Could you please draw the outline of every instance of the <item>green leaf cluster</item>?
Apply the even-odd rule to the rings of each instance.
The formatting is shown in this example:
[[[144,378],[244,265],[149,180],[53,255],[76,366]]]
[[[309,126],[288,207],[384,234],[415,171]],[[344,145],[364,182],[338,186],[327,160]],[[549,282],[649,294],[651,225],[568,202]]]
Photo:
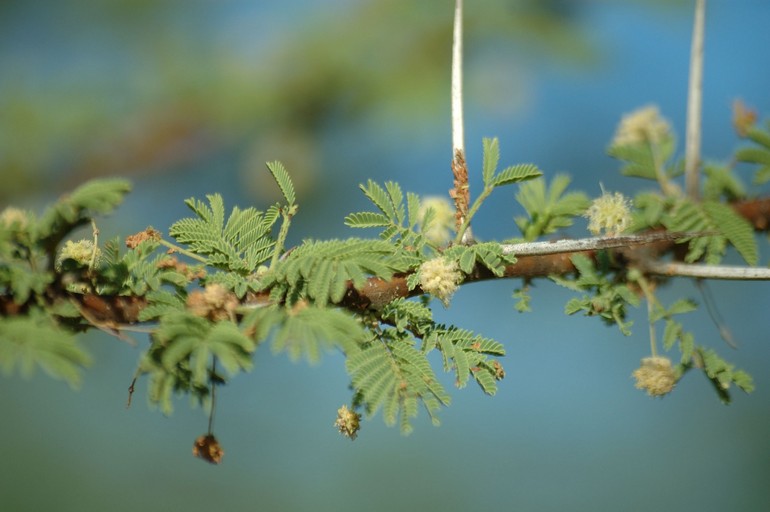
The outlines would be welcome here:
[[[590,205],[590,199],[582,192],[566,192],[571,180],[567,175],[557,174],[546,188],[546,182],[544,178],[532,180],[521,185],[516,195],[517,201],[524,207],[529,217],[518,216],[514,219],[525,240],[532,241],[543,235],[547,235],[572,225],[574,217],[581,215]]]
[[[349,284],[359,288],[365,286],[367,277],[374,276],[389,280],[395,272],[406,271],[408,263],[404,258],[394,254],[397,249],[390,243],[383,240],[371,240],[352,238],[345,240],[313,241],[309,240],[291,251],[260,278],[261,288],[270,290],[272,300],[293,305],[302,300],[310,300],[322,307],[329,303],[339,303],[345,295]]]
[[[245,316],[242,323],[248,331],[254,333],[254,338],[260,341],[272,338],[272,352],[277,353],[286,352],[291,360],[295,361],[303,357],[311,363],[317,363],[324,351],[338,349],[347,354],[355,350],[363,341],[366,336],[366,332],[359,318],[341,309],[304,304],[298,304],[290,309],[274,304],[254,309]]]
[[[682,197],[667,214],[662,216],[662,222],[669,230],[677,232],[699,232],[704,234],[689,239],[689,250],[684,260],[691,262],[704,258],[707,264],[718,264],[725,253],[728,241],[734,246],[748,264],[755,265],[758,260],[758,250],[752,226],[748,221],[736,213],[730,206],[720,202],[711,200],[696,202]]]
[[[682,174],[683,170],[681,164],[667,164],[673,155],[676,148],[676,142],[674,136],[669,134],[654,142],[647,141],[624,145],[614,145],[608,148],[607,152],[610,156],[623,162],[620,172],[626,176],[658,181],[661,185],[669,180]]]
[[[174,392],[185,392],[201,401],[208,395],[210,382],[223,382],[224,377],[217,375],[217,366],[221,366],[231,376],[241,371],[246,371],[252,369],[251,355],[256,347],[254,341],[241,330],[235,322],[225,321],[213,322],[185,311],[178,311],[162,316],[158,327],[152,334],[153,343],[140,362],[139,371],[149,375],[150,382],[149,389],[151,402],[159,405],[166,414],[173,410],[172,399]]]
[[[483,157],[482,172],[484,187],[485,189],[492,189],[506,185],[513,184],[532,179],[542,176],[542,172],[533,164],[520,164],[509,166],[498,172],[497,168],[499,161],[499,140],[496,138],[484,138],[482,142],[483,144]]]
[[[248,274],[253,272],[272,255],[275,242],[272,236],[272,229],[280,214],[279,206],[274,206],[263,212],[251,207],[244,209],[234,207],[226,221],[223,198],[218,194],[207,195],[208,204],[192,198],[185,201],[186,205],[195,213],[196,217],[181,219],[172,225],[168,233],[180,243],[187,244],[194,254],[205,256],[205,263],[209,266],[242,274]]]
[[[756,145],[741,148],[736,151],[735,157],[737,161],[755,164],[758,166],[753,179],[754,184],[759,185],[766,183],[770,180],[770,122],[764,128],[756,125],[749,128],[746,131],[745,137]]]
[[[503,276],[506,265],[510,265],[515,264],[516,258],[514,255],[504,254],[500,244],[495,242],[487,242],[470,245],[456,245],[449,248],[444,252],[444,256],[455,260],[462,271],[466,274],[470,274],[477,264],[491,271],[495,276],[499,277]]]
[[[730,387],[734,384],[744,392],[749,393],[754,390],[754,383],[752,377],[746,372],[742,370],[737,370],[734,365],[727,362],[712,349],[697,346],[695,350],[692,364],[686,365],[684,370],[694,367],[702,368],[706,376],[712,384],[720,399],[724,404],[729,404],[732,399],[730,392]]]
[[[426,230],[431,221],[419,218],[420,204],[419,195],[409,192],[405,195],[397,183],[389,181],[382,186],[369,179],[365,185],[360,185],[360,189],[379,211],[368,211],[352,213],[345,218],[345,224],[351,227],[360,228],[382,228],[379,236],[383,240],[390,241],[399,248],[408,248],[414,252],[420,251],[428,242],[417,230],[418,223],[422,223],[422,230]]]
[[[598,269],[594,264],[592,260],[581,254],[574,254],[571,259],[578,273],[577,278],[569,279],[559,276],[551,276],[552,280],[558,284],[574,291],[582,292],[587,291],[591,293],[578,298],[569,299],[565,307],[565,313],[571,315],[582,311],[587,316],[598,316],[609,325],[617,325],[621,332],[627,336],[631,334],[630,328],[634,323],[626,320],[626,311],[627,305],[638,306],[640,302],[639,298],[622,279],[609,273],[606,259],[600,262]]]
[[[23,377],[30,377],[38,367],[52,377],[66,381],[72,388],[77,388],[81,381],[81,370],[91,364],[91,358],[84,349],[80,347],[72,333],[58,324],[53,317],[36,308],[25,316],[10,318],[0,317],[0,368],[5,375],[10,375],[18,371]]]
[[[382,408],[385,422],[394,425],[399,417],[403,433],[411,431],[410,419],[416,415],[421,402],[434,422],[438,423],[437,413],[441,405],[449,405],[450,398],[434,373],[427,357],[436,348],[441,354],[444,370],[454,372],[456,387],[464,387],[471,376],[486,394],[493,395],[497,392],[497,381],[504,377],[504,372],[499,362],[489,356],[502,356],[506,352],[500,343],[459,328],[437,324],[433,321],[431,310],[421,303],[397,298],[381,310],[380,323],[369,328],[369,338],[349,356],[346,365],[350,374],[355,393],[354,405],[361,407],[370,415]]]

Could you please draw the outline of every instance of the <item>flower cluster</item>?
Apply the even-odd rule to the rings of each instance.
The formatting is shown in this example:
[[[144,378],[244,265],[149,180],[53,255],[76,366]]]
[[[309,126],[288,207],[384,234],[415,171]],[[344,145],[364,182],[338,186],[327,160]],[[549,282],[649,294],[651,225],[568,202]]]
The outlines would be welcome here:
[[[457,289],[459,284],[462,280],[462,274],[459,269],[457,262],[443,257],[437,257],[422,264],[419,269],[420,285],[424,292],[432,295],[441,300],[445,307],[448,306],[450,298]]]
[[[602,196],[594,200],[584,215],[589,219],[588,229],[595,235],[599,235],[603,232],[608,236],[615,236],[622,233],[627,229],[631,222],[630,202],[621,194],[617,193],[611,194],[603,193]]]
[[[227,319],[232,317],[239,303],[235,295],[222,285],[217,283],[213,283],[206,286],[204,290],[195,290],[189,293],[186,304],[190,312],[197,316],[208,318],[214,321]]]
[[[636,380],[635,388],[646,390],[650,396],[658,397],[663,396],[672,391],[677,381],[676,375],[669,359],[665,357],[656,356],[654,357],[643,358],[640,368],[634,371],[632,375]]]
[[[357,433],[360,429],[360,415],[357,413],[348,409],[346,405],[343,405],[337,412],[337,419],[334,424],[342,435],[353,440],[357,437]]]
[[[649,105],[638,109],[630,113],[623,116],[615,133],[611,146],[626,146],[644,143],[658,144],[671,134],[671,128],[669,122],[662,117],[657,107],[653,105]]]
[[[431,244],[438,246],[442,246],[449,242],[451,238],[451,232],[454,226],[454,210],[448,199],[438,196],[430,196],[422,199],[418,215],[419,221],[422,229],[422,233]],[[425,226],[425,218],[429,210],[433,210],[433,216],[429,224]]]
[[[73,260],[80,266],[88,266],[93,258],[94,264],[98,263],[101,256],[101,250],[97,247],[95,247],[92,241],[83,239],[76,242],[68,240],[60,251],[57,260],[57,265],[59,269],[65,260]]]
[[[224,451],[217,439],[213,434],[208,434],[206,435],[201,435],[195,440],[193,448],[193,455],[206,461],[213,464],[220,464],[224,455]]]

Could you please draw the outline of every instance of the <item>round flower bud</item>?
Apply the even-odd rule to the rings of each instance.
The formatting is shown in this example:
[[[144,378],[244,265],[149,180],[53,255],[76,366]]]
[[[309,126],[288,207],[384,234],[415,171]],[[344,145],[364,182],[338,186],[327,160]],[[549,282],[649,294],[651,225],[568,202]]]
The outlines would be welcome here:
[[[101,256],[101,252],[99,248],[94,246],[93,241],[84,239],[76,242],[70,240],[66,241],[59,253],[57,260],[57,266],[60,267],[65,260],[74,260],[79,266],[88,266],[93,258],[94,264],[96,264]]]
[[[21,230],[26,229],[29,223],[29,215],[26,211],[13,207],[6,207],[0,214],[0,226],[9,229]]]
[[[668,358],[656,356],[656,357],[642,358],[641,367],[634,371],[632,375],[636,380],[635,388],[646,390],[648,395],[656,397],[663,396],[671,392],[677,381],[676,375],[671,362]]]
[[[661,116],[657,106],[652,105],[648,105],[623,116],[614,136],[611,146],[615,147],[632,145],[644,143],[658,144],[671,134],[671,128],[668,122]]]
[[[446,244],[450,241],[454,225],[454,213],[453,208],[448,199],[438,196],[430,196],[422,199],[418,213],[418,217],[422,232],[429,243],[438,246],[442,246]],[[427,227],[424,221],[429,210],[433,210],[433,215]]]
[[[419,269],[420,285],[423,291],[432,295],[442,301],[445,307],[448,306],[450,298],[457,289],[459,284],[462,280],[462,274],[459,269],[457,262],[443,257],[437,257],[422,264]]]
[[[353,440],[357,437],[357,433],[360,429],[360,415],[357,413],[348,409],[346,405],[343,405],[337,412],[337,419],[334,424],[342,435]]]
[[[630,203],[622,194],[618,193],[611,194],[603,193],[602,196],[594,200],[584,215],[589,219],[588,229],[595,235],[599,235],[603,232],[608,236],[615,236],[625,231],[631,223],[631,218]]]
[[[213,434],[208,434],[206,435],[201,435],[195,440],[193,448],[193,455],[206,461],[212,464],[217,464],[221,463],[224,453],[224,451],[216,438]]]

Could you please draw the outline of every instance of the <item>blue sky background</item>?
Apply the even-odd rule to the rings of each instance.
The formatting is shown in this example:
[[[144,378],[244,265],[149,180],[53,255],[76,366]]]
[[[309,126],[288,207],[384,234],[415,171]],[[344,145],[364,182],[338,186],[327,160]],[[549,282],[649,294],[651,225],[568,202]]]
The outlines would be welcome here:
[[[192,441],[206,429],[206,415],[181,400],[170,418],[145,406],[143,381],[130,410],[124,403],[140,349],[95,332],[85,341],[96,360],[78,393],[41,375],[26,381],[17,376],[0,380],[0,505],[13,511],[260,510],[444,510],[610,511],[619,510],[719,510],[762,511],[770,509],[768,429],[770,425],[770,351],[768,347],[770,288],[764,283],[709,283],[722,314],[741,347],[736,352],[723,344],[706,314],[693,314],[685,323],[701,343],[716,347],[726,358],[753,374],[758,389],[749,397],[736,390],[732,406],[721,406],[704,377],[691,372],[666,399],[653,400],[634,388],[630,375],[649,350],[643,312],[633,314],[638,326],[629,338],[593,319],[563,316],[562,308],[571,295],[547,282],[538,282],[533,293],[533,313],[522,315],[513,310],[512,290],[519,284],[508,281],[464,286],[447,310],[437,306],[435,317],[505,342],[507,375],[494,399],[472,387],[453,391],[453,405],[441,413],[442,427],[434,428],[422,414],[408,438],[383,425],[380,415],[365,423],[355,443],[338,436],[332,426],[337,408],[350,400],[343,358],[331,353],[319,365],[293,364],[264,345],[256,354],[254,372],[234,379],[219,395],[215,432],[227,451],[222,466],[215,467],[191,458]],[[503,163],[534,162],[547,173],[569,172],[578,188],[597,196],[600,186],[629,193],[649,184],[624,181],[604,150],[622,113],[655,102],[681,135],[684,123],[691,22],[688,9],[654,9],[637,3],[596,1],[582,11],[579,22],[599,52],[592,65],[575,65],[493,51],[482,56],[499,75],[468,79],[466,142],[469,162],[478,169],[482,136],[499,136]],[[346,213],[367,207],[356,186],[368,178],[398,180],[405,189],[424,194],[443,194],[451,187],[449,105],[442,117],[401,127],[398,116],[381,110],[362,117],[356,124],[333,126],[324,135],[320,177],[301,201],[294,239],[351,235],[341,222]],[[770,45],[770,3],[710,1],[707,22],[703,148],[705,156],[723,162],[739,144],[730,125],[732,100],[741,97],[765,118],[770,109],[767,49]],[[256,200],[241,174],[243,151],[221,152],[172,172],[135,178],[135,190],[115,218],[103,221],[103,231],[127,234],[151,224],[162,229],[186,213],[183,199],[219,191],[229,204],[249,205]],[[270,29],[251,37],[265,44],[292,28],[298,16],[318,16],[320,2],[224,2],[219,16],[190,21],[190,26],[223,33],[249,51],[249,20],[261,15]],[[487,239],[517,235],[511,218],[519,213],[512,189],[500,191],[479,215],[474,234]],[[18,34],[4,36],[21,47],[38,44],[46,60],[56,61],[56,44],[25,38],[22,22],[57,24],[50,16],[22,11]],[[701,300],[692,283],[674,281],[663,300],[685,295]],[[20,199],[32,205],[56,193],[46,190]],[[93,45],[94,59],[109,58],[111,49]],[[8,70],[12,58],[0,62]],[[583,236],[579,226],[569,233]]]

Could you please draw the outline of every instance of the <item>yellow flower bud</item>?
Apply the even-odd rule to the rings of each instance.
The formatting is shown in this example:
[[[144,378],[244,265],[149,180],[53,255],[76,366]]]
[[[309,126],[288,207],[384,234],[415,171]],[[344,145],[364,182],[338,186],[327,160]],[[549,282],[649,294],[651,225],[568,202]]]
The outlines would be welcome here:
[[[93,241],[84,239],[76,242],[70,240],[66,241],[59,253],[56,264],[60,267],[65,260],[70,259],[75,261],[81,266],[88,266],[93,256],[95,265],[101,256],[101,252],[99,248],[94,246]]]
[[[642,359],[641,367],[634,371],[632,375],[636,380],[635,388],[646,390],[648,395],[656,397],[663,396],[672,391],[677,381],[676,375],[669,359],[665,357],[656,356]]]
[[[357,413],[348,409],[346,405],[343,405],[337,412],[337,419],[334,424],[342,435],[353,440],[357,437],[357,433],[360,429],[360,415]]]
[[[422,264],[419,269],[420,285],[423,291],[432,295],[441,300],[445,307],[448,306],[450,298],[457,289],[459,284],[462,280],[462,274],[459,269],[457,262],[443,257],[437,257]]]
[[[668,122],[661,116],[657,106],[652,105],[648,105],[623,116],[614,136],[611,146],[625,146],[648,142],[652,144],[660,143],[663,140],[671,133],[671,128]]]
[[[618,193],[611,194],[603,193],[602,196],[594,200],[584,215],[589,219],[589,224],[588,228],[594,235],[598,235],[604,231],[607,236],[615,236],[625,231],[631,223],[631,218],[630,203],[622,194]]]

